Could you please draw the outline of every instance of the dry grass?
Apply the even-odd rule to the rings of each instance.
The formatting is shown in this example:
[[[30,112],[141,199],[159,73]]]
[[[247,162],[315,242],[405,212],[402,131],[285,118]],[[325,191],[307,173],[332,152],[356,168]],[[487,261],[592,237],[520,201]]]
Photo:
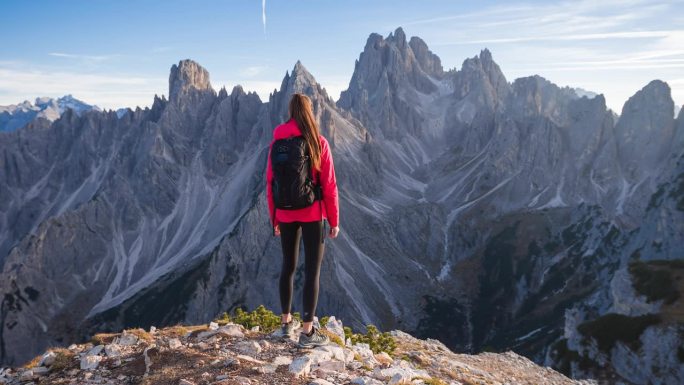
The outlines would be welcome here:
[[[141,328],[135,328],[133,329],[126,329],[125,331],[128,333],[135,335],[139,340],[143,340],[147,342],[150,342],[154,341],[154,337],[148,332]]]
[[[163,329],[162,334],[171,337],[181,337],[186,335],[190,330],[188,327],[180,325],[176,325]]]
[[[162,335],[169,337],[185,337],[186,335],[195,336],[203,331],[209,330],[208,324],[192,325],[182,325],[178,325],[170,326],[158,331]]]
[[[214,319],[213,322],[216,322],[219,326],[223,326],[228,324],[233,323],[230,318],[216,318],[218,319]]]
[[[56,371],[61,371],[71,367],[75,365],[74,357],[77,355],[71,351],[67,349],[61,348],[55,348],[50,350],[55,353],[56,357],[55,356],[55,361],[50,367],[51,370]]]
[[[90,341],[91,342],[95,345],[105,345],[110,343],[113,342],[114,338],[120,334],[118,333],[98,333],[93,336]]]
[[[71,366],[72,366],[75,353],[74,353],[67,349],[59,347],[50,347],[46,349],[45,353],[36,356],[27,363],[23,365],[23,368],[30,369],[38,366],[42,358],[47,352],[51,352],[55,353],[55,361],[50,367],[51,371],[52,370],[60,371]]]
[[[433,378],[435,377],[430,378],[422,377],[416,377],[413,379],[422,379],[425,384],[426,385],[448,385],[447,382],[444,381],[438,378]]]
[[[198,325],[190,327],[188,329],[189,333],[190,332],[189,336],[191,337],[195,337],[201,333],[202,332],[209,330],[209,329],[208,325]]]
[[[344,343],[340,337],[328,330],[324,329],[319,329],[319,331],[323,334],[327,335],[329,337],[330,341],[344,348],[345,347]]]
[[[36,356],[28,362],[22,366],[24,367],[22,368],[33,368],[37,366],[40,361],[42,357],[42,353],[41,355]]]

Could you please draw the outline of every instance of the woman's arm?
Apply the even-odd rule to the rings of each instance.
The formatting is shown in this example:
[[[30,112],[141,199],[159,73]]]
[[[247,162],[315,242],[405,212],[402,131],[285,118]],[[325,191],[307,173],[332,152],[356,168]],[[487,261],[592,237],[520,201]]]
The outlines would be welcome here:
[[[272,183],[273,175],[271,165],[271,153],[272,147],[274,140],[272,140],[269,146],[266,175],[267,194],[267,198],[269,211],[269,217],[271,221],[273,228],[279,224],[273,215],[274,211],[274,205],[272,187]]]
[[[338,190],[337,186],[333,160],[330,148],[327,140],[321,135],[321,163],[320,182],[322,187],[323,197],[323,202],[325,205],[327,217],[331,227],[339,227],[339,213]]]

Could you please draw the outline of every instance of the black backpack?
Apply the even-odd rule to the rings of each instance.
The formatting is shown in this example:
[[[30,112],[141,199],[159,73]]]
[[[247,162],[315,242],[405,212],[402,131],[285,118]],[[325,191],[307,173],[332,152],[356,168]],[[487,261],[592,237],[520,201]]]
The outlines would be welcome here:
[[[321,205],[322,193],[320,184],[315,184],[311,177],[311,163],[307,145],[303,136],[291,136],[286,138],[278,139],[273,143],[271,151],[271,163],[273,175],[272,183],[273,203],[274,201],[273,220],[275,216],[275,208],[290,210],[304,208],[312,205],[317,199]]]

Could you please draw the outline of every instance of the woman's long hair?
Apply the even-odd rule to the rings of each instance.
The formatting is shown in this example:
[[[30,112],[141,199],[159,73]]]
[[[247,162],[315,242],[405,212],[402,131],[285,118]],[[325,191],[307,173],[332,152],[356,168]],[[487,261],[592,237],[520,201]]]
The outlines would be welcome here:
[[[313,115],[312,103],[309,97],[300,93],[296,93],[292,95],[289,104],[289,117],[295,120],[306,142],[312,161],[312,167],[316,170],[320,170],[321,159],[321,149],[319,136],[320,132],[319,127]]]

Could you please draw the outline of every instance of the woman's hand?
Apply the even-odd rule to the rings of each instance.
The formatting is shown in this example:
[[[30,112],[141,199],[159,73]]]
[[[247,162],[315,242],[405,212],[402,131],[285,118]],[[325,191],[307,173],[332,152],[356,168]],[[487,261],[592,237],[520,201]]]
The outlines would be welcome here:
[[[329,231],[329,237],[332,238],[336,238],[338,235],[339,231],[339,227],[337,226],[335,227],[331,227]]]
[[[276,224],[274,228],[274,232],[276,236],[280,236],[280,231],[279,224]]]

